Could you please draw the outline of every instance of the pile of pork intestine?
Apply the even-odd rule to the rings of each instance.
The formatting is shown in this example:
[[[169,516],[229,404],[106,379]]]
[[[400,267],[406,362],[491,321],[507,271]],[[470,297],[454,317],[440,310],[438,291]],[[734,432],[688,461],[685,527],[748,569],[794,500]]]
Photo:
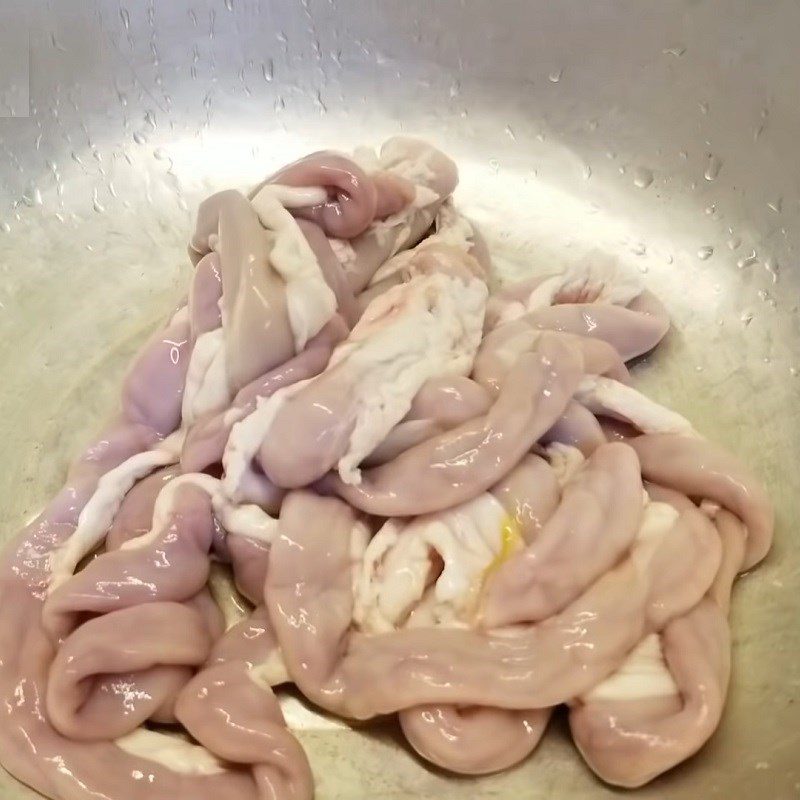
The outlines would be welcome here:
[[[16,777],[52,798],[311,798],[314,784],[304,752],[285,724],[272,687],[291,681],[318,707],[356,721],[396,712],[408,742],[424,758],[454,772],[478,774],[510,767],[534,750],[556,705],[567,704],[574,741],[588,764],[604,781],[638,787],[698,751],[719,723],[729,678],[728,600],[735,575],[759,562],[769,548],[774,517],[764,489],[738,461],[694,431],[686,420],[632,389],[625,362],[652,349],[669,329],[665,311],[653,296],[613,270],[588,267],[540,277],[488,296],[489,254],[477,231],[451,204],[457,168],[444,154],[414,139],[393,139],[376,154],[315,154],[287,167],[249,193],[221,192],[202,203],[189,249],[195,268],[188,300],[140,352],[123,387],[120,414],[74,464],[60,493],[5,551],[0,574],[0,758]],[[228,583],[214,561],[230,565]]]

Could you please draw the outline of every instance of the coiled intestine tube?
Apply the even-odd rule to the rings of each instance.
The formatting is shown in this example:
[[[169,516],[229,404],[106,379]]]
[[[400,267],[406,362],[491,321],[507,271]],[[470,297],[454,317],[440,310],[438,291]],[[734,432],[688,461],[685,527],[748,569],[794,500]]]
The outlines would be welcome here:
[[[570,725],[577,745],[590,766],[608,782],[629,787],[643,784],[696,752],[712,734],[720,720],[730,675],[730,635],[727,622],[727,613],[732,583],[743,561],[746,535],[742,523],[727,511],[719,510],[715,520],[722,543],[723,554],[718,573],[705,598],[686,614],[671,621],[660,634],[648,637],[642,644],[651,648],[651,653],[638,656],[644,663],[636,664],[636,651],[620,671],[576,702],[570,712]]]
[[[291,682],[316,705],[357,721],[396,712],[407,741],[422,757],[447,770],[472,775],[505,769],[532,754],[558,704],[567,704],[573,737],[590,768],[611,784],[639,786],[694,753],[711,736],[721,717],[730,671],[727,613],[733,577],[763,559],[772,541],[773,511],[764,487],[732,456],[703,438],[688,420],[635,390],[625,362],[657,346],[670,324],[659,301],[613,266],[591,262],[490,294],[491,260],[481,233],[452,203],[458,175],[451,159],[424,142],[395,137],[376,152],[316,153],[280,170],[248,192],[220,191],[201,204],[189,250],[195,269],[186,300],[142,349],[123,385],[120,414],[72,467],[63,490],[8,547],[0,561],[0,760],[15,776],[50,798],[130,800],[309,800],[314,793],[311,766],[283,717],[274,688]]]

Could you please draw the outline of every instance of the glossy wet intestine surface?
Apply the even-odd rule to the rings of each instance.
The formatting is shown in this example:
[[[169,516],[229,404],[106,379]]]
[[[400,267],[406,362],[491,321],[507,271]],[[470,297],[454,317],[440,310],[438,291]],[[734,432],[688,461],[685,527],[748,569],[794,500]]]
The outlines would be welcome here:
[[[119,413],[73,464],[62,490],[7,548],[0,564],[0,761],[18,779],[52,798],[311,798],[313,768],[284,720],[274,689],[292,683],[316,706],[353,721],[395,714],[412,749],[436,766],[468,776],[502,770],[532,755],[556,706],[565,705],[577,750],[599,777],[617,786],[638,787],[694,754],[712,735],[722,715],[730,674],[729,601],[735,576],[759,563],[770,547],[774,515],[766,491],[748,469],[680,416],[636,391],[625,363],[652,350],[670,329],[667,310],[639,282],[599,261],[498,288],[485,240],[453,202],[458,170],[447,156],[424,142],[396,137],[374,152],[314,153],[246,191],[224,190],[201,203],[188,248],[195,269],[186,299],[138,354],[123,385]]]

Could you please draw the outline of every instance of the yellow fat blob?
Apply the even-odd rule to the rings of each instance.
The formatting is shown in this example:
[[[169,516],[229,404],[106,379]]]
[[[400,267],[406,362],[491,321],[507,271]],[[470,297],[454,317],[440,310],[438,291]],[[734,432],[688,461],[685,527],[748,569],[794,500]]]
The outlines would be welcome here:
[[[481,574],[479,579],[474,583],[470,593],[471,597],[469,604],[470,610],[469,615],[473,617],[473,622],[477,621],[480,613],[479,608],[482,595],[488,580],[495,571],[506,561],[525,546],[521,531],[521,527],[516,518],[506,514],[501,520],[500,535],[500,547],[498,552]]]
[[[501,541],[500,548],[497,554],[484,571],[482,579],[483,583],[506,561],[514,554],[524,547],[524,541],[522,536],[521,527],[516,518],[506,514],[501,521]]]

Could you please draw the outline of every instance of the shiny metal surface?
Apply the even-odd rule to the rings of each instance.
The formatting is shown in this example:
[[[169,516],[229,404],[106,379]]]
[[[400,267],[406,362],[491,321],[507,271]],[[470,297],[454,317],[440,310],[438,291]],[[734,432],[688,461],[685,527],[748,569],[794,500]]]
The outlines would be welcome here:
[[[482,223],[507,278],[601,251],[640,271],[674,315],[675,331],[637,375],[645,387],[750,461],[769,484],[779,513],[776,541],[770,558],[734,591],[734,685],[721,729],[698,757],[636,794],[644,798],[800,796],[800,626],[797,621],[800,561],[795,521],[800,509],[796,456],[800,451],[800,264],[800,154],[797,150],[800,6],[790,0],[767,4],[678,0],[658,5],[627,0],[542,2],[305,0],[295,3],[240,0],[55,2],[25,5],[2,0],[2,22],[30,40],[30,108],[6,85],[0,93],[19,116],[0,118],[0,353],[4,390],[0,398],[4,469],[0,479],[4,536],[12,534],[56,490],[70,457],[113,407],[120,377],[135,348],[183,290],[190,269],[184,252],[193,210],[201,196],[220,186],[252,183],[283,162],[316,147],[375,143],[398,129],[429,137],[459,161],[463,177],[456,197]],[[426,768],[403,747],[389,726],[352,731],[287,699],[287,711],[311,757],[321,798],[602,797],[618,794],[595,781],[573,750],[564,725],[557,721],[532,759],[509,773],[475,780],[455,779]],[[29,796],[7,777],[0,777],[0,797]]]

